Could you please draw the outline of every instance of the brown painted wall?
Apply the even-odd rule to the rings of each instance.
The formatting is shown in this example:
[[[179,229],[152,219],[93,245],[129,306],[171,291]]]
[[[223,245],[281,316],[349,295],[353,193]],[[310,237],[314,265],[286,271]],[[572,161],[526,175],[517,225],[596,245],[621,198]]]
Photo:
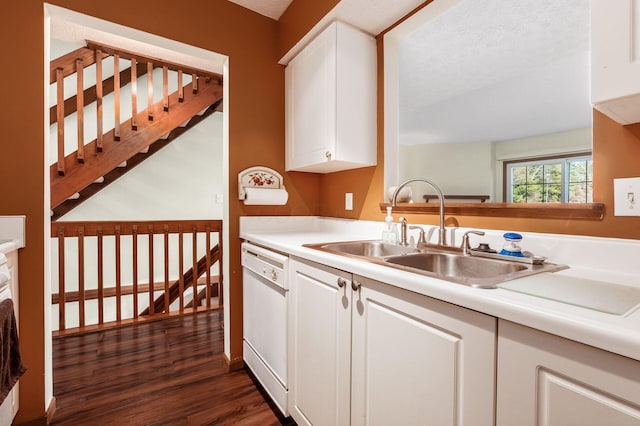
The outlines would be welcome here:
[[[340,1],[338,0],[315,0],[311,1],[305,0],[293,0],[287,9],[280,18],[278,24],[278,54],[280,59],[285,54],[323,17]]]
[[[3,184],[3,197],[0,206],[0,215],[27,214],[26,231],[26,248],[19,252],[20,284],[20,339],[24,361],[28,370],[21,380],[21,388],[38,398],[21,398],[20,404],[32,413],[41,415],[44,411],[44,384],[43,380],[44,362],[44,303],[43,290],[44,268],[44,146],[43,137],[44,109],[43,15],[41,1],[3,2],[3,17],[0,29],[0,38],[3,42],[3,65],[0,72],[0,79],[3,83],[3,101],[0,105],[0,122],[3,132],[0,142],[0,180]],[[16,186],[5,186],[4,181]]]
[[[52,4],[230,56],[230,95],[229,118],[230,156],[230,254],[230,276],[225,278],[230,288],[231,323],[227,327],[231,334],[231,358],[241,357],[241,292],[238,227],[238,215],[310,215],[318,213],[319,179],[316,175],[291,173],[284,176],[291,201],[284,207],[244,207],[232,196],[237,193],[237,172],[252,165],[267,165],[284,174],[284,69],[277,64],[282,46],[293,45],[297,34],[315,23],[318,18],[305,19],[300,15],[291,15],[295,24],[278,38],[278,23],[270,19],[223,0],[210,0],[187,4],[165,0],[153,4],[123,0],[100,2],[81,0],[51,0]],[[17,175],[20,179],[20,187],[11,189],[0,205],[0,214],[27,214],[27,247],[20,252],[21,302],[21,345],[28,371],[21,381],[20,422],[44,417],[44,318],[43,314],[44,248],[44,156],[43,115],[44,111],[43,80],[44,60],[43,1],[39,0],[7,1],[3,6],[3,23],[0,33],[3,42],[4,64],[0,77],[5,83],[0,113],[3,135],[0,145],[0,180],[14,183]]]
[[[284,173],[284,72],[276,61],[327,12],[336,4],[337,0],[309,1],[295,0],[278,23],[223,0],[204,0],[192,11],[179,2],[162,0],[151,7],[146,3],[115,0],[108,2],[89,2],[85,0],[54,0],[50,3],[230,56],[230,199],[230,276],[225,278],[230,287],[232,359],[241,355],[241,290],[238,227],[239,215],[320,215],[382,220],[378,205],[381,200],[383,179],[382,53],[379,46],[378,166],[328,175],[286,173],[285,180],[291,199],[285,207],[244,206],[232,197],[237,191],[237,172],[247,167],[262,164]],[[0,30],[0,39],[12,41],[3,43],[4,58],[17,66],[1,67],[0,79],[6,82],[0,113],[3,136],[0,143],[0,180],[15,183],[19,175],[19,185],[3,193],[0,214],[27,214],[27,247],[20,252],[21,304],[21,342],[28,371],[21,381],[21,421],[40,418],[44,415],[44,301],[42,288],[44,277],[44,140],[42,126],[44,110],[43,84],[43,2],[39,0],[24,0],[3,3],[3,24]],[[612,203],[612,178],[639,176],[640,129],[619,126],[600,114],[594,113],[594,159],[597,171],[595,186],[597,201],[605,202],[610,211]],[[640,218],[614,218],[609,211],[603,222],[575,222],[556,220],[527,220],[462,217],[456,218],[460,226],[496,228],[620,237],[640,238]],[[344,212],[344,192],[354,193],[354,212]],[[434,216],[419,218],[435,224],[438,219]]]

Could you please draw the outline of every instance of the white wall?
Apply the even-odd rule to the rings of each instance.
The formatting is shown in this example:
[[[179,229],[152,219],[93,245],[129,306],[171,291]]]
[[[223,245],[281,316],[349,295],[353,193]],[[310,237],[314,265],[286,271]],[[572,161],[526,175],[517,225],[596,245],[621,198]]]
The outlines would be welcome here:
[[[453,143],[443,144],[399,145],[399,165],[399,182],[409,178],[417,178],[422,177],[434,181],[440,188],[444,194],[469,195],[492,195],[494,174],[494,155],[492,143]],[[422,195],[427,194],[435,194],[427,185],[419,184],[412,184],[414,202],[424,202]]]
[[[61,218],[61,221],[106,220],[215,219],[222,219],[222,196],[223,192],[222,167],[222,113],[216,112],[150,157]]]
[[[546,157],[556,155],[565,155],[591,151],[592,147],[592,127],[587,127],[567,131],[507,141],[499,142],[495,143],[495,167],[496,175],[495,180],[496,188],[495,186],[496,201],[501,202],[503,199],[503,165],[505,161],[509,161],[527,158]]]
[[[442,190],[444,194],[473,195],[491,195],[490,202],[502,202],[503,184],[503,162],[512,160],[570,154],[591,151],[592,143],[592,127],[573,130],[514,140],[491,143],[455,143],[399,145],[399,182],[409,178],[423,177],[433,180]],[[422,195],[426,193],[434,194],[429,188],[420,184],[412,184],[414,202],[423,202]]]

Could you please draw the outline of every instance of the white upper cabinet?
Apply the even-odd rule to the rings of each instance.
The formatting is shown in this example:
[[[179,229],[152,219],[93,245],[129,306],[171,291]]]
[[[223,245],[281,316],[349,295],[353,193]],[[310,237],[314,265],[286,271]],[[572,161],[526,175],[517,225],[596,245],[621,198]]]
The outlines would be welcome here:
[[[591,99],[594,107],[620,124],[629,124],[640,122],[640,0],[591,0],[591,22],[592,88]]]
[[[377,74],[376,43],[374,37],[340,22],[333,22],[290,61],[285,70],[286,110],[286,170],[325,173],[376,165],[377,141],[376,116],[377,90]]]

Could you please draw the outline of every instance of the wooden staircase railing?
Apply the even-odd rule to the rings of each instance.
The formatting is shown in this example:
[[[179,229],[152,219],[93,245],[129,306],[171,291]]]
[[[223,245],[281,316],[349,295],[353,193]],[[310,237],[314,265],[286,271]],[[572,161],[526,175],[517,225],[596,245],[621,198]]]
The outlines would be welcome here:
[[[140,314],[141,316],[152,315],[159,313],[168,312],[170,305],[179,298],[180,302],[179,307],[185,306],[184,301],[184,293],[185,289],[192,287],[197,300],[200,294],[197,288],[197,279],[211,269],[211,265],[219,261],[220,255],[220,247],[216,245],[204,256],[199,259],[186,273],[180,275],[179,279],[173,282],[167,291],[157,298],[154,303]],[[211,284],[207,284],[203,291],[205,296],[200,299],[205,300],[208,307],[210,307],[210,297],[208,297],[208,292]],[[192,300],[186,307],[193,307],[194,297]],[[199,304],[196,299],[196,306]]]
[[[51,81],[57,83],[57,98],[55,120],[57,124],[57,161],[51,168],[51,205],[53,209],[138,153],[143,152],[154,142],[164,137],[184,122],[222,99],[222,79],[220,75],[119,49],[90,42],[87,48],[82,48],[51,62]],[[76,151],[66,156],[64,151],[65,139],[63,122],[70,110],[78,113],[77,128],[78,146]],[[84,106],[95,99],[97,106],[97,138],[86,145],[83,139],[85,118],[83,112]],[[122,122],[120,118],[120,86],[132,83],[132,117]],[[114,95],[114,129],[104,133],[102,101],[104,96],[112,91]],[[149,83],[147,88],[149,101],[147,110],[137,112],[137,77],[145,73],[145,68]],[[163,87],[161,100],[154,102],[152,72],[154,67],[162,67]],[[84,67],[96,64],[96,88],[82,90]],[[77,85],[76,96],[64,100],[64,77],[77,72]],[[104,82],[102,76],[102,60],[109,55],[114,57],[114,76]],[[173,95],[168,93],[168,70],[177,71],[178,89]],[[119,71],[119,59],[131,59],[131,67],[126,71]],[[188,85],[182,85],[182,73],[192,74],[192,82]]]
[[[181,315],[217,308],[222,305],[222,220],[189,220],[185,221],[106,222],[53,222],[51,232],[57,258],[53,263],[59,269],[51,287],[58,289],[52,296],[52,303],[57,310],[58,325],[54,336],[88,331],[173,315]],[[190,269],[185,272],[185,258],[191,259]],[[190,300],[184,296],[186,291],[191,291]],[[218,303],[211,303],[214,296]],[[211,272],[217,267],[218,274]],[[200,302],[206,300],[203,307]]]

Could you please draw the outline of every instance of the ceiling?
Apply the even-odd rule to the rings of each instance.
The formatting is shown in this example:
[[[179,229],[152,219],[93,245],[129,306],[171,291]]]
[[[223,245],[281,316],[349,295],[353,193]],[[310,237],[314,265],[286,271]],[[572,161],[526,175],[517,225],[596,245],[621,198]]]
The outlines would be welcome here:
[[[293,0],[228,0],[260,14],[271,18],[277,21]]]
[[[402,39],[399,49],[400,124],[403,144],[454,142],[490,142],[514,139],[590,126],[592,112],[590,103],[589,0],[467,0],[462,1],[426,22]]]

